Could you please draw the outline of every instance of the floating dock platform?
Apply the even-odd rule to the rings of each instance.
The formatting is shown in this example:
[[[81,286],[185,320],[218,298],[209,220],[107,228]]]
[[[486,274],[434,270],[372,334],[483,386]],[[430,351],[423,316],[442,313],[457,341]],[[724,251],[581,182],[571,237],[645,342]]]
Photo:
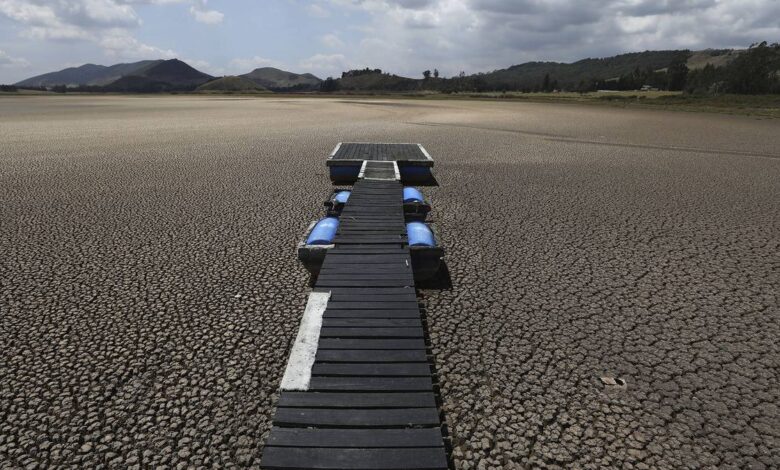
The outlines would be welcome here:
[[[338,230],[326,252],[303,316],[281,385],[281,392],[272,428],[265,445],[261,467],[268,469],[370,469],[398,470],[448,469],[448,462],[434,387],[436,381],[426,343],[422,316],[417,300],[412,255],[406,223],[403,190],[398,160],[361,160],[348,200],[340,209]],[[349,158],[359,155],[390,155],[373,145],[399,145],[395,144],[349,144],[341,147]],[[397,149],[409,149],[409,143]]]
[[[431,171],[434,162],[431,156],[421,144],[405,143],[338,143],[325,163],[330,171],[330,177],[334,184],[352,184],[360,178],[360,171],[365,162],[395,162],[399,173],[399,178],[403,183],[424,185],[429,184],[433,178]]]

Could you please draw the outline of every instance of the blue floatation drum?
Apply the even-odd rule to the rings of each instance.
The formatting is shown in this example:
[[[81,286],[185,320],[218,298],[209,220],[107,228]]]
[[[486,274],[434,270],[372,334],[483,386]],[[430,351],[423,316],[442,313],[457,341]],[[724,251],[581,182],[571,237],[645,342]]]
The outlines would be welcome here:
[[[406,225],[407,227],[408,242],[409,246],[421,246],[434,247],[436,244],[433,233],[427,225],[421,222],[411,222]]]
[[[424,199],[423,194],[417,189],[413,187],[403,187],[403,202],[406,203],[415,203],[413,202],[423,203]]]
[[[317,222],[311,231],[307,239],[306,244],[311,245],[327,245],[332,243],[335,237],[339,224],[339,219],[335,217],[326,217]]]
[[[335,194],[334,198],[333,198],[335,202],[342,204],[346,204],[350,196],[351,192],[349,191],[340,191]]]

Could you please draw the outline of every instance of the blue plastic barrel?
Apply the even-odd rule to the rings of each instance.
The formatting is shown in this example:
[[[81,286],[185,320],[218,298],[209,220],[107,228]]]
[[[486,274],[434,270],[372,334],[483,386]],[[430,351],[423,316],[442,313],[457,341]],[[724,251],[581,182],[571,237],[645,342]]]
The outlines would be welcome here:
[[[416,202],[423,203],[424,199],[423,194],[417,189],[413,187],[403,187],[403,203],[412,203]]]
[[[336,234],[339,224],[338,218],[334,217],[326,217],[316,223],[308,237],[306,243],[309,245],[324,245],[331,244]]]
[[[351,193],[350,191],[339,191],[334,197],[335,202],[341,203],[343,204],[347,203],[349,197]]]
[[[427,225],[421,222],[411,222],[406,225],[407,228],[408,242],[410,246],[427,246],[432,247],[436,245],[433,233]]]

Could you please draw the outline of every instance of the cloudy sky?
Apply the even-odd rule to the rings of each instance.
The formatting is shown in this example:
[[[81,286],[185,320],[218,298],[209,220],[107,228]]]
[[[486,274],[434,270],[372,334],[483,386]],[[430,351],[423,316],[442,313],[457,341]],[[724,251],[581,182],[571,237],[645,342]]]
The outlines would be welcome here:
[[[244,73],[256,67],[270,65],[298,72],[311,72],[323,77],[340,74],[343,69],[369,66],[415,77],[428,68],[437,68],[445,75],[488,71],[531,60],[570,61],[631,51],[671,48],[744,47],[759,40],[780,41],[780,0],[310,0],[0,0],[0,83],[11,83],[26,77],[84,63],[109,64],[155,58],[179,58],[204,71],[216,75]]]

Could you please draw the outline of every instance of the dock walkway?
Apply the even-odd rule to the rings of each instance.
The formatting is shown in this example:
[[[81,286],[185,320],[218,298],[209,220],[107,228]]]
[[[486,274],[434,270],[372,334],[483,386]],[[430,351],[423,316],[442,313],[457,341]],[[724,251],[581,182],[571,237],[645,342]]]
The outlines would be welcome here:
[[[372,180],[370,174],[355,183],[350,197],[340,216],[340,223],[333,247],[326,256],[312,294],[326,297],[316,351],[309,371],[286,372],[272,429],[265,445],[261,466],[268,469],[314,468],[319,469],[444,469],[448,467],[421,316],[416,295],[403,211],[403,188],[399,180],[383,170]]]

